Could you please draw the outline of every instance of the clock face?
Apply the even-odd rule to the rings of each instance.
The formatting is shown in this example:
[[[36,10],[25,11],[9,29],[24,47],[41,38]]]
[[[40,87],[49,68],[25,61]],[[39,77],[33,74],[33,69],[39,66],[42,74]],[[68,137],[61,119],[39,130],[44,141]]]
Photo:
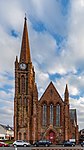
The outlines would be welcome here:
[[[25,63],[21,63],[20,65],[20,69],[25,70],[26,68],[26,64]]]

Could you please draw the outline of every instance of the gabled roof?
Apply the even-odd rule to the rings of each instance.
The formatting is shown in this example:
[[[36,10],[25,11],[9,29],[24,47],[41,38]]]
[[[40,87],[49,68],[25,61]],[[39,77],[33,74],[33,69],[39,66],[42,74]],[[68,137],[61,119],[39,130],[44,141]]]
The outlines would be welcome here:
[[[61,97],[57,90],[52,82],[50,82],[50,83],[41,97],[39,103],[41,100],[47,93],[51,95],[54,93],[58,98],[59,96],[59,99],[63,102],[64,102]],[[50,91],[49,92],[49,90],[50,90]],[[54,92],[53,93],[53,91],[54,91]]]
[[[0,124],[0,126],[1,126],[6,130],[13,130],[13,128],[8,125],[4,125]]]

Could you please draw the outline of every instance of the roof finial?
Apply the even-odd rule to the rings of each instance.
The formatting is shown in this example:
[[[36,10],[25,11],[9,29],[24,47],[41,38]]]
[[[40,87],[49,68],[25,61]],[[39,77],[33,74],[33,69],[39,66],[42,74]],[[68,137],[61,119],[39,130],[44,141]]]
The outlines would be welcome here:
[[[26,12],[25,14],[25,19],[24,17],[25,21],[27,20],[26,16]]]

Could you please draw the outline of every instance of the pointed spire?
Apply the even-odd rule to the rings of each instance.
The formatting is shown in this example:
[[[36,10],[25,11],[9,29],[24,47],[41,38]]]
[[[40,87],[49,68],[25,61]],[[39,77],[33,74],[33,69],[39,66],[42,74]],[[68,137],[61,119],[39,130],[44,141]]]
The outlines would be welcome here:
[[[66,83],[65,92],[65,101],[69,103],[69,94],[68,89],[68,85]]]
[[[68,93],[68,85],[66,83],[65,92],[66,93]]]
[[[18,56],[16,56],[15,65],[15,70],[19,69],[18,68]]]
[[[18,62],[18,56],[16,56],[16,62]]]
[[[29,43],[28,35],[27,26],[26,19],[27,21],[26,15],[25,13],[25,16],[24,21],[25,19],[24,23],[24,27],[22,41],[21,49],[20,58],[20,62],[22,62],[26,63],[31,62],[30,50]]]

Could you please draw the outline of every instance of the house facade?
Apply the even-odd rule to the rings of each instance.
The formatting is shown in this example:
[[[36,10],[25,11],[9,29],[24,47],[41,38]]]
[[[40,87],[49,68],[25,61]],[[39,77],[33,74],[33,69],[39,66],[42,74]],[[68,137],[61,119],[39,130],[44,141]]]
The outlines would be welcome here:
[[[67,84],[66,83],[64,95],[64,99],[62,99],[59,93],[54,85],[51,81],[47,88],[41,97],[39,101],[38,96],[38,91],[37,86],[35,80],[35,76],[34,65],[33,67],[30,51],[27,26],[27,20],[25,16],[23,34],[22,39],[22,43],[21,48],[19,61],[17,56],[16,55],[15,66],[15,87],[14,108],[14,134],[15,140],[20,139],[26,140],[31,142],[32,143],[37,140],[42,139],[48,139],[54,143],[61,143],[65,140],[75,139],[76,143],[78,142],[78,130],[77,119],[76,110],[70,109],[69,98],[69,93]]]
[[[8,125],[7,126],[5,125],[0,124],[0,140],[9,140],[14,139],[14,132],[13,128]]]

